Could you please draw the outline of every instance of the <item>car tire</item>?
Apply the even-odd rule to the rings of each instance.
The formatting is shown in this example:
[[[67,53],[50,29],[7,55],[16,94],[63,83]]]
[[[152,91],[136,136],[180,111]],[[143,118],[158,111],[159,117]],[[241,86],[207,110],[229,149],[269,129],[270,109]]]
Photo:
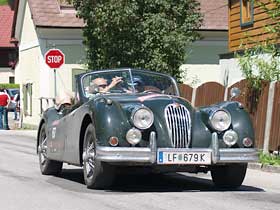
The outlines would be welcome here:
[[[113,166],[107,163],[102,162],[95,159],[96,153],[96,143],[95,130],[93,124],[89,124],[86,129],[84,137],[83,146],[83,169],[84,179],[85,183],[89,189],[104,189],[109,188],[112,184],[114,180],[115,175],[115,171]]]
[[[222,188],[235,189],[241,186],[246,174],[247,167],[247,163],[245,164],[231,164],[223,166],[216,166],[211,169],[211,173],[212,179],[216,187]]]
[[[47,137],[46,132],[46,127],[44,123],[41,127],[39,135],[38,150],[39,161],[41,173],[44,175],[58,175],[60,174],[62,170],[63,162],[52,160],[48,159],[46,153],[47,149],[47,145],[46,138]]]

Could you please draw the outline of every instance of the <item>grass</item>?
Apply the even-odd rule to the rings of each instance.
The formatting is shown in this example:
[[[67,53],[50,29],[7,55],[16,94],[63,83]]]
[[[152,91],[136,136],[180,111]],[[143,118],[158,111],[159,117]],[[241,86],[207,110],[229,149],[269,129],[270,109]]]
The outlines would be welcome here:
[[[7,5],[8,4],[8,0],[0,0],[0,5]]]
[[[280,157],[279,155],[267,154],[261,153],[259,154],[260,162],[261,163],[267,165],[275,165],[280,166]]]

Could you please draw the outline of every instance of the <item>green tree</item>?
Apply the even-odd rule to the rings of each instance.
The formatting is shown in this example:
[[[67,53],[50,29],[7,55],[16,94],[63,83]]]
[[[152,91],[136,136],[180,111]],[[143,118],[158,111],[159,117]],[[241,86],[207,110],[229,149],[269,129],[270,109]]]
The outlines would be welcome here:
[[[264,11],[271,19],[271,24],[265,26],[264,32],[270,35],[267,39],[261,42],[255,43],[248,34],[246,38],[250,44],[254,43],[254,46],[250,45],[248,46],[241,44],[240,48],[245,49],[242,54],[236,54],[239,60],[239,64],[244,75],[248,80],[250,84],[251,88],[255,89],[260,91],[261,87],[261,80],[274,81],[280,81],[280,51],[278,46],[280,35],[280,24],[279,20],[280,16],[280,0],[270,0],[274,7],[270,8],[263,0],[254,0],[255,4],[260,6]]]
[[[77,15],[85,20],[85,26],[83,30],[84,38],[84,42],[87,48],[87,60],[88,68],[93,69],[99,69],[121,67],[143,68],[167,73],[180,79],[180,72],[179,67],[184,61],[187,45],[199,38],[199,34],[193,30],[200,28],[202,19],[199,4],[194,0],[98,0],[74,0],[74,5],[78,12]]]
[[[263,41],[259,42],[254,41],[247,33],[246,37],[248,45],[240,44],[241,52],[236,53],[242,73],[248,82],[248,86],[246,92],[247,100],[246,104],[252,114],[256,109],[263,85],[262,81],[280,81],[280,50],[278,45],[279,41],[280,33],[280,24],[279,20],[280,16],[280,0],[271,0],[273,7],[268,6],[263,0],[254,0],[254,3],[259,6],[268,15],[271,20],[271,24],[265,26],[264,34],[269,34],[268,38]]]

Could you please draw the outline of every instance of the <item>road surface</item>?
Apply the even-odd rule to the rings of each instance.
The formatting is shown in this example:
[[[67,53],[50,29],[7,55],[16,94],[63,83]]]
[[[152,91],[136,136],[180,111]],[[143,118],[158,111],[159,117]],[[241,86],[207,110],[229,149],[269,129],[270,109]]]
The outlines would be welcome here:
[[[7,210],[77,210],[88,210],[92,209],[97,210],[132,210],[136,209],[143,210],[181,210],[185,209],[192,210],[269,210],[276,210],[280,209],[280,173],[269,173],[256,170],[249,170],[243,185],[240,189],[233,191],[221,191],[215,188],[212,184],[209,174],[195,175],[191,175],[186,173],[162,175],[130,175],[118,177],[115,185],[109,190],[88,190],[83,183],[82,169],[64,164],[63,174],[59,177],[41,175],[35,148],[35,132],[29,131],[0,131],[0,209]]]

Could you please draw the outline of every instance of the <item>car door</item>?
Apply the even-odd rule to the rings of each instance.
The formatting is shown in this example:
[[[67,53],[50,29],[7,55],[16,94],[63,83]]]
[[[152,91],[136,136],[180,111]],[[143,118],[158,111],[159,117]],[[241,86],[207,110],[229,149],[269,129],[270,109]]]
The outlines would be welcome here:
[[[60,110],[56,110],[57,119],[52,122],[50,126],[49,124],[49,134],[48,145],[49,151],[48,156],[50,159],[59,160],[61,161],[63,156],[64,151],[65,141],[67,135],[65,129],[65,120],[66,120],[64,115]]]
[[[85,105],[74,108],[65,118],[65,130],[67,130],[67,135],[65,139],[65,152],[64,150],[63,160],[66,162],[74,164],[80,164],[80,153],[79,148],[80,144],[79,144],[81,128],[84,117],[87,112],[85,109]]]

